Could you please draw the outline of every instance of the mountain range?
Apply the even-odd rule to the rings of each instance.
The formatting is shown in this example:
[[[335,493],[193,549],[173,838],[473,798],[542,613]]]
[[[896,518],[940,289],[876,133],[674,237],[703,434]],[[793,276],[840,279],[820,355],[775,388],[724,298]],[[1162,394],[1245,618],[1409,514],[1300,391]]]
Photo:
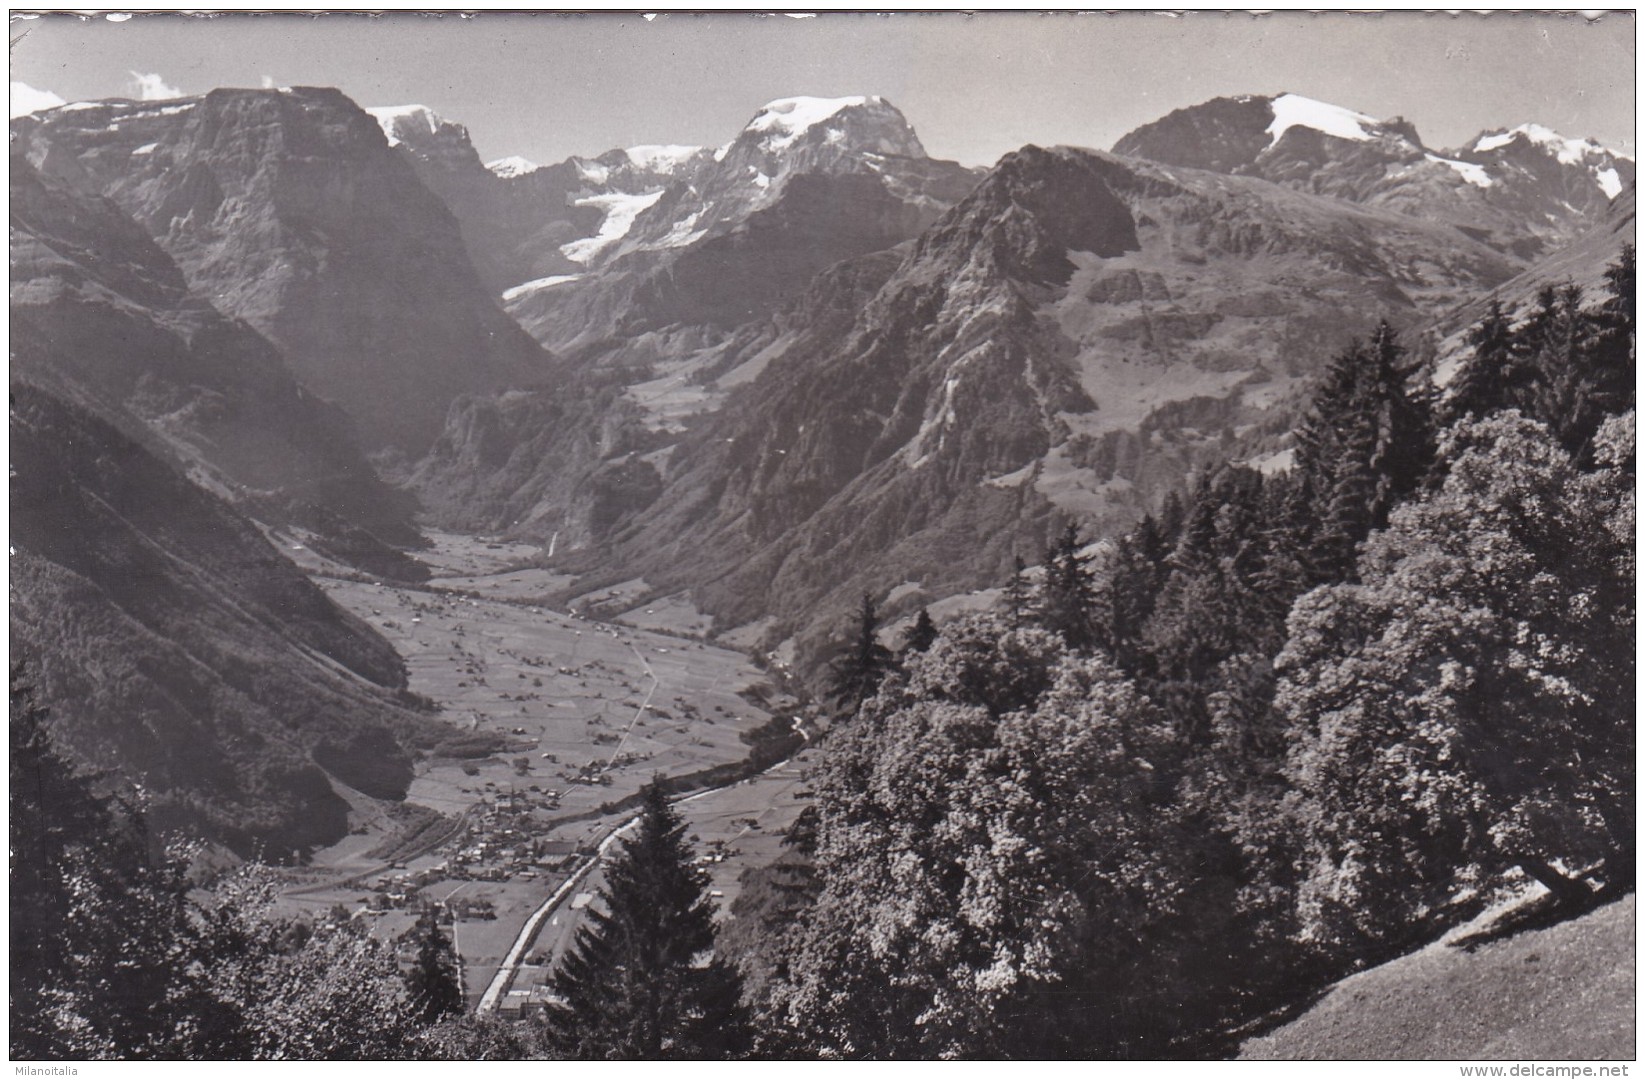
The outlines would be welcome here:
[[[1624,155],[1529,124],[1483,132],[1455,149],[1429,149],[1413,126],[1288,94],[1221,98],[1172,113],[1101,149],[1023,147],[983,170],[930,158],[904,115],[879,96],[771,101],[721,147],[640,146],[543,166],[516,158],[484,163],[462,125],[418,105],[363,109],[335,89],[292,87],[146,102],[75,102],[12,121],[13,460],[29,464],[14,480],[13,639],[28,642],[72,747],[88,761],[140,776],[187,820],[238,845],[312,846],[336,838],[342,794],[396,799],[428,731],[386,642],[336,608],[263,540],[254,523],[302,527],[367,574],[412,577],[424,526],[533,539],[575,580],[560,599],[643,578],[630,604],[680,593],[741,641],[814,669],[849,609],[868,591],[893,615],[999,581],[1071,522],[1092,538],[1124,530],[1197,471],[1228,459],[1284,468],[1292,425],[1317,373],[1347,342],[1387,320],[1424,364],[1440,363],[1485,295],[1519,302],[1549,280],[1594,278],[1633,232],[1634,163]],[[233,785],[210,790],[197,766],[205,753],[227,754]]]

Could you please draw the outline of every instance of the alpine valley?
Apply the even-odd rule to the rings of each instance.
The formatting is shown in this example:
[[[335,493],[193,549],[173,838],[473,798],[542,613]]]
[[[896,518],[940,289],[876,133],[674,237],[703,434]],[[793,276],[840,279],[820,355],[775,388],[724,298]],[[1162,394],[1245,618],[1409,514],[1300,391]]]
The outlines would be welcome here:
[[[931,157],[899,108],[880,96],[775,99],[717,146],[647,145],[541,165],[515,156],[485,163],[461,121],[417,105],[361,106],[336,89],[300,86],[66,103],[11,120],[11,648],[62,752],[110,789],[138,793],[153,828],[201,838],[219,860],[286,863],[285,904],[353,903],[380,870],[448,874],[445,850],[513,851],[551,834],[586,854],[656,775],[711,796],[678,810],[706,837],[711,815],[790,826],[806,804],[843,667],[918,630],[1003,603],[1089,560],[1126,559],[1169,528],[1231,535],[1230,512],[1193,517],[1196,496],[1318,470],[1322,408],[1351,354],[1438,411],[1462,383],[1478,386],[1481,320],[1521,327],[1566,282],[1583,286],[1570,314],[1608,318],[1606,283],[1634,234],[1635,162],[1619,152],[1512,117],[1454,147],[1430,147],[1412,124],[1290,94],[1218,98],[1159,117],[1104,148],[1022,146],[983,169]],[[1110,656],[1156,703],[1191,717],[1185,754],[1206,753],[1251,686],[1271,696],[1290,593],[1264,624],[1281,637],[1237,676],[1233,645],[1174,671]],[[463,978],[471,1002],[487,1010],[570,945],[570,929],[521,931],[546,895],[535,864],[497,878],[498,939],[470,936]],[[985,1021],[942,1009],[938,993],[906,1055],[1017,1054],[1027,1044],[964,1042]],[[755,852],[714,871],[716,889],[757,891],[748,869],[781,856],[739,829],[725,838]],[[1419,484],[1393,470],[1361,507],[1377,530]],[[785,1004],[792,1016],[827,1014],[830,989],[799,983]],[[1309,585],[1357,583],[1352,544],[1340,575],[1299,563]],[[1574,437],[1584,469],[1606,451],[1596,420]],[[887,767],[853,734],[837,745],[861,771]],[[1113,1045],[1149,1057],[1168,1044],[1121,1032]],[[1046,677],[1045,702],[1102,673]],[[1186,891],[1208,934],[1222,899]],[[899,721],[855,698],[890,747]],[[845,834],[826,824],[816,859],[826,870]],[[545,831],[500,832],[522,805]],[[849,1055],[881,1037],[863,1029],[829,1052]],[[745,941],[744,972],[780,970]],[[906,693],[943,677],[916,664]],[[1240,984],[1249,1001],[1272,1001],[1272,988]],[[1239,781],[1257,792],[1279,767]]]
[[[1430,150],[1411,126],[1288,94],[1213,100],[1141,127],[1108,151],[1025,146],[984,171],[930,158],[900,111],[880,97],[773,100],[722,147],[644,146],[542,167],[516,158],[483,165],[461,124],[418,106],[363,109],[333,89],[218,90],[196,99],[79,102],[12,121],[13,376],[44,402],[29,431],[53,417],[94,416],[160,454],[153,468],[187,476],[216,513],[309,527],[348,564],[391,577],[421,578],[419,525],[542,544],[540,562],[568,575],[547,599],[562,602],[635,579],[619,611],[674,597],[704,612],[716,634],[816,672],[831,634],[866,590],[892,618],[1002,581],[1017,554],[1034,558],[1071,521],[1092,539],[1119,534],[1203,469],[1230,460],[1283,469],[1299,406],[1328,356],[1385,319],[1433,363],[1449,318],[1500,288],[1527,300],[1538,280],[1597,274],[1633,232],[1634,162],[1532,124],[1483,133],[1458,149]],[[41,640],[28,598],[47,578],[23,573],[14,585],[14,633]],[[141,683],[130,683],[98,709],[97,727],[122,725]],[[44,541],[34,554],[63,572],[62,553]],[[26,536],[33,506],[13,502]],[[282,615],[266,631],[298,634]]]

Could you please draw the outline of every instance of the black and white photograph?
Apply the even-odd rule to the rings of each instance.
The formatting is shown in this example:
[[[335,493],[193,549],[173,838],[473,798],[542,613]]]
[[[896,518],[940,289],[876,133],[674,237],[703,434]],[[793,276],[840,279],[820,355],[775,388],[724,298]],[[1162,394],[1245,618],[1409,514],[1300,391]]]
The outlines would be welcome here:
[[[10,9],[9,1052],[17,1076],[105,1076],[103,1062],[529,1062],[832,1062],[1065,1061],[1223,1072],[1242,1062],[1418,1063],[1429,1077],[1627,1077],[1637,1055],[1635,286],[1636,11],[84,11]]]

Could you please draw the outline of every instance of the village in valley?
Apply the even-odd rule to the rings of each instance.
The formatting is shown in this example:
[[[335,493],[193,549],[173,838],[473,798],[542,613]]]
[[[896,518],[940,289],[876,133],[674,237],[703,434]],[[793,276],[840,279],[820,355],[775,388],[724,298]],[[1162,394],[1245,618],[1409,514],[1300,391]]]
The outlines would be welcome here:
[[[697,862],[709,872],[720,918],[727,918],[744,869],[776,857],[783,832],[803,806],[805,755],[723,787],[759,737],[804,730],[800,702],[776,689],[778,675],[757,668],[747,656],[701,638],[706,621],[685,603],[648,598],[643,581],[600,591],[556,611],[541,599],[563,579],[524,565],[538,552],[533,546],[434,533],[436,548],[419,554],[435,568],[427,586],[367,579],[312,552],[300,534],[278,538],[337,601],[378,627],[407,658],[413,692],[428,697],[460,728],[420,766],[403,812],[393,819],[366,809],[345,840],[288,870],[280,910],[325,921],[365,920],[380,940],[402,942],[419,919],[430,916],[450,930],[469,1006],[480,1007],[512,953],[514,960],[486,1007],[509,1017],[541,1008],[549,971],[598,889],[603,842],[632,815],[633,795],[655,775],[682,777],[683,803]],[[534,916],[563,891],[534,933],[525,933]]]

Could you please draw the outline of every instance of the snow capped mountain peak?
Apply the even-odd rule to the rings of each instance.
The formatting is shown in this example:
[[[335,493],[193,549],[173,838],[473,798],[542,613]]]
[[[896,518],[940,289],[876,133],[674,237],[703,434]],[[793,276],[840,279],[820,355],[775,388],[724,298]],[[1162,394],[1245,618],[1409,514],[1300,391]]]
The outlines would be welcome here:
[[[702,147],[667,144],[649,144],[626,148],[624,152],[634,167],[651,172],[666,173],[674,171],[700,153]]]
[[[830,119],[845,109],[884,104],[883,99],[877,96],[852,96],[833,99],[801,96],[774,100],[762,107],[748,126],[747,130],[769,134],[767,144],[773,149],[784,149],[811,128]]]
[[[1299,126],[1315,130],[1335,137],[1353,141],[1369,141],[1377,136],[1381,122],[1369,115],[1292,93],[1283,93],[1272,100],[1273,121],[1265,131],[1271,138],[1270,146],[1275,145],[1290,128]]]
[[[409,105],[367,108],[363,110],[377,120],[391,147],[399,145],[403,139],[416,133],[435,134],[444,122],[438,115],[426,106],[413,104]]]
[[[510,156],[486,163],[486,168],[497,176],[507,179],[523,176],[536,170],[542,166],[523,157],[517,156]]]
[[[1529,123],[1498,132],[1483,134],[1471,148],[1476,152],[1483,153],[1504,147],[1521,138],[1555,155],[1560,164],[1574,165],[1582,163],[1591,157],[1609,156],[1629,160],[1625,156],[1610,150],[1591,139],[1574,139],[1539,124]]]
[[[1525,167],[1524,151],[1531,149],[1543,156],[1543,160],[1552,159],[1547,167],[1584,174],[1600,189],[1606,200],[1615,199],[1634,177],[1634,163],[1632,158],[1604,146],[1591,138],[1571,138],[1540,124],[1526,123],[1515,127],[1482,133],[1462,155],[1474,156],[1506,154],[1519,167]]]
[[[716,152],[716,161],[723,161],[738,147],[764,155],[819,151],[828,157],[865,151],[924,158],[925,150],[901,113],[883,98],[872,94],[837,98],[797,97],[777,99],[761,107],[736,140]]]

